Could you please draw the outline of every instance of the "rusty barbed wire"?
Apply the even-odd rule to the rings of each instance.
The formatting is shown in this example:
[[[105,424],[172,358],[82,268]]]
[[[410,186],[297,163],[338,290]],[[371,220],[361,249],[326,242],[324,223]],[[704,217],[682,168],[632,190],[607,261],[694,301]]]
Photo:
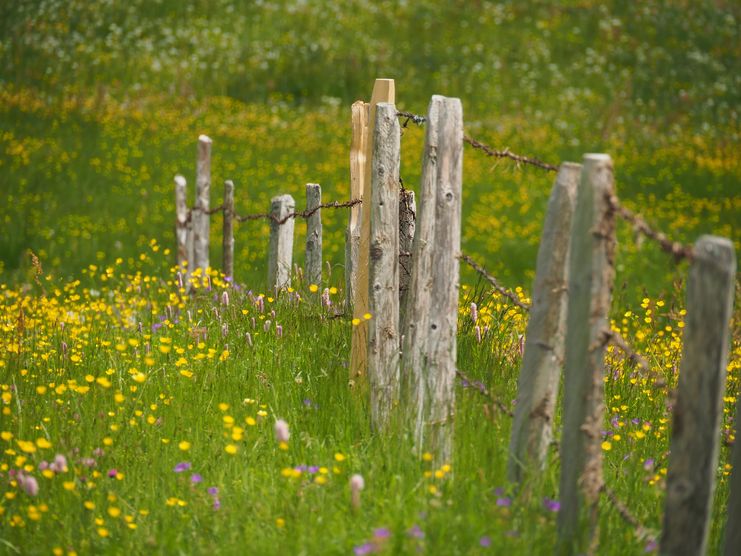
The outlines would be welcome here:
[[[673,256],[676,263],[686,259],[691,261],[693,257],[693,248],[671,240],[663,233],[655,230],[639,215],[635,213],[621,204],[619,198],[615,195],[608,195],[608,202],[610,209],[627,222],[631,224],[636,232],[644,236],[657,242],[660,246],[661,250]]]
[[[480,381],[474,381],[469,376],[459,369],[456,369],[456,375],[469,386],[474,388],[483,396],[490,400],[501,412],[510,417],[514,417],[514,413],[506,406],[506,404],[491,394],[484,384]]]
[[[655,540],[655,535],[634,516],[623,502],[618,499],[614,491],[606,485],[604,483],[601,490],[607,497],[612,506],[614,507],[622,519],[628,524],[634,528],[636,537],[641,541],[651,539]]]
[[[405,118],[405,122],[401,126],[406,129],[410,121],[419,126],[423,125],[427,121],[426,117],[409,112],[405,111],[397,111],[397,117],[401,117]]]
[[[500,150],[495,149],[479,141],[468,136],[464,135],[463,140],[474,148],[482,151],[489,156],[497,158],[506,158],[515,161],[518,165],[523,164],[531,165],[549,171],[554,172],[558,171],[558,167],[540,160],[536,158],[513,153],[507,148]]]
[[[302,211],[293,211],[281,219],[270,213],[264,213],[243,215],[235,214],[235,218],[240,222],[262,219],[266,219],[271,220],[278,225],[284,225],[289,219],[299,217],[304,218],[308,218],[322,208],[347,208],[362,203],[362,199],[354,199],[344,202],[335,201],[321,204],[313,208]]]
[[[489,282],[490,282],[496,291],[510,300],[516,306],[526,311],[530,310],[529,306],[521,301],[517,295],[517,294],[501,286],[495,278],[486,271],[483,267],[478,264],[469,256],[461,252],[458,257],[461,261],[465,262]]]

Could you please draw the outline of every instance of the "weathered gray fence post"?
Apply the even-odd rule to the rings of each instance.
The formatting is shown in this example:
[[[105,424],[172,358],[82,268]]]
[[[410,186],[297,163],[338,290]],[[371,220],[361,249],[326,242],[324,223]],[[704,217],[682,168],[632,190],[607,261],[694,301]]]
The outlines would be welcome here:
[[[724,545],[724,556],[736,556],[741,553],[741,510],[741,395],[739,395],[737,402],[735,425],[735,438],[731,462],[732,468],[731,474],[729,501],[728,503]]]
[[[223,258],[223,271],[226,277],[234,279],[234,231],[233,227],[234,211],[234,183],[230,180],[224,181],[223,238],[222,244]]]
[[[372,182],[369,272],[369,311],[373,317],[369,320],[368,375],[370,388],[371,422],[374,430],[383,430],[388,423],[392,410],[399,398],[399,269],[398,264],[399,242],[399,200],[400,128],[394,104],[381,103],[377,105],[371,175]]]
[[[413,249],[414,263],[409,291],[407,326],[404,333],[402,357],[402,402],[408,418],[413,422],[415,449],[419,452],[426,450],[432,452],[437,463],[450,462],[452,457],[453,419],[455,403],[454,393],[459,275],[463,142],[463,128],[462,107],[459,99],[435,95],[429,104],[421,182],[420,211]]]
[[[176,175],[174,179],[175,184],[176,222],[177,263],[180,272],[184,279],[192,262],[188,260],[187,240],[188,232],[188,212],[186,194],[186,181],[184,177],[180,175]]]
[[[322,232],[321,209],[317,209],[307,220],[307,228],[305,258],[305,278],[309,284],[321,285],[322,279]],[[321,205],[321,186],[318,184],[306,184],[306,209],[311,210]]]
[[[271,198],[271,214],[273,218],[270,223],[270,234],[268,268],[268,287],[272,289],[280,289],[290,286],[290,276],[292,261],[293,238],[295,222],[295,218],[289,218],[282,224],[278,224],[275,219],[282,220],[295,211],[295,202],[292,196],[287,194]]]
[[[211,164],[211,154],[212,140],[205,135],[201,135],[198,140],[196,184],[196,202],[193,214],[194,252],[195,260],[192,269],[200,268],[202,278],[209,266],[209,247],[210,217],[208,213],[210,206]]]
[[[413,261],[411,255],[415,233],[416,219],[416,204],[414,191],[404,189],[399,192],[399,287],[400,309],[400,321],[402,324],[402,331],[405,324],[405,308],[411,275]]]
[[[369,104],[362,101],[356,101],[352,106],[352,140],[350,152],[350,175],[351,199],[360,199],[363,195],[363,187],[365,176],[365,166],[367,162],[365,156],[367,138],[366,134],[369,112]],[[351,206],[346,237],[345,264],[345,309],[347,313],[351,312],[356,289],[356,282],[362,211],[362,205]]]
[[[612,159],[606,154],[586,154],[583,159],[583,167],[577,195],[570,242],[567,322],[565,353],[563,428],[560,451],[569,457],[561,457],[560,496],[561,508],[558,518],[558,553],[582,552],[595,548],[589,544],[598,540],[598,500],[603,485],[601,431],[604,412],[604,354],[609,323],[608,317],[614,273],[615,229],[615,216],[607,201],[615,192]]]
[[[518,392],[511,435],[508,468],[508,480],[515,482],[521,481],[525,472],[530,469],[537,472],[542,470],[552,437],[552,426],[560,379],[564,349],[564,333],[566,313],[568,270],[568,257],[572,218],[581,168],[580,164],[566,162],[561,165],[551,193],[537,257],[536,270],[522,365],[518,382]]]
[[[668,470],[663,528],[659,552],[668,555],[705,555],[709,529],[719,445],[719,430],[723,412],[722,398],[724,392],[729,341],[729,324],[732,312],[736,265],[733,245],[728,239],[703,235],[695,244],[687,284],[687,311],[683,339],[683,351],[679,377],[677,401],[673,411],[673,425]],[[741,527],[741,523],[736,522],[733,527]]]

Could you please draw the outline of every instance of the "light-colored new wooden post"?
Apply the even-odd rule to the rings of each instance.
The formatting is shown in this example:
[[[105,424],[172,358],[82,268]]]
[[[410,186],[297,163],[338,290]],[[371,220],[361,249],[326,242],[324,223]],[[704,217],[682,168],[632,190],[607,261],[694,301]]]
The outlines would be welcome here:
[[[353,316],[359,324],[353,326],[350,368],[350,375],[352,380],[364,380],[367,370],[368,334],[367,321],[365,316],[368,312],[369,304],[368,292],[369,286],[369,277],[368,273],[370,241],[370,201],[372,196],[371,185],[371,170],[373,155],[373,147],[372,142],[369,138],[373,137],[375,123],[376,105],[381,102],[395,104],[395,84],[393,79],[376,79],[369,108],[368,124],[366,128],[364,174],[362,196],[363,201],[360,222],[360,234],[355,289],[353,303]]]
[[[399,401],[399,272],[398,264],[399,242],[399,200],[400,128],[394,104],[381,103],[377,106],[373,144],[371,214],[370,262],[369,275],[369,311],[372,317],[368,324],[369,334],[368,357],[368,375],[370,388],[371,422],[374,430],[383,430],[388,423],[393,408]]]
[[[508,480],[519,483],[528,469],[538,472],[542,470],[552,437],[552,426],[563,362],[568,273],[568,257],[572,218],[581,168],[580,164],[566,162],[560,166],[550,197],[538,252],[535,277],[525,343],[523,361],[518,380],[518,391],[510,442],[508,469]]]
[[[613,160],[606,154],[586,154],[583,159],[583,168],[578,189],[570,242],[567,322],[565,353],[563,428],[560,449],[561,457],[560,496],[561,507],[558,518],[558,552],[568,554],[587,551],[598,538],[598,500],[603,483],[601,433],[604,410],[604,336],[609,327],[608,315],[614,278],[615,216],[608,202],[608,197],[614,194]]]
[[[735,438],[731,462],[732,468],[732,473],[730,483],[730,491],[727,512],[727,518],[725,531],[724,550],[724,556],[736,556],[741,553],[741,510],[741,395],[739,395],[737,402],[735,425]]]
[[[434,95],[431,100],[428,111],[421,183],[420,210],[412,255],[414,263],[409,291],[407,325],[404,334],[402,357],[402,402],[408,418],[413,422],[415,448],[418,452],[430,451],[438,464],[451,462],[453,444],[454,386],[456,367],[456,344],[458,309],[463,147],[463,126],[462,107],[459,99]]]
[[[177,262],[179,269],[184,278],[187,273],[188,266],[193,263],[188,261],[187,239],[188,231],[188,214],[186,194],[186,179],[180,175],[176,175],[174,179],[175,185],[176,221]]]
[[[268,267],[268,287],[272,289],[286,288],[290,286],[290,274],[292,266],[293,239],[295,223],[295,218],[288,218],[282,225],[271,219],[270,226],[270,233]],[[281,220],[295,211],[295,201],[291,195],[286,194],[271,198],[271,215],[276,219]]]
[[[406,300],[407,300],[413,262],[411,255],[415,233],[416,219],[416,204],[414,191],[404,189],[399,192],[399,284],[400,314],[401,330],[405,328]]]
[[[362,199],[365,174],[365,166],[367,162],[365,158],[367,125],[370,105],[361,101],[356,101],[352,106],[352,140],[350,154],[350,173],[351,199]],[[346,232],[345,273],[345,308],[347,313],[351,313],[356,289],[356,283],[362,212],[362,205],[354,205],[350,210],[349,222]]]
[[[731,318],[735,283],[736,262],[733,245],[728,239],[703,235],[695,244],[687,284],[687,311],[683,339],[683,351],[679,377],[677,401],[673,411],[673,425],[668,470],[663,528],[659,553],[667,555],[702,555],[706,552],[720,439],[719,431],[723,413],[723,402],[729,341],[729,323]],[[741,523],[736,522],[733,527],[741,527]]]
[[[201,277],[205,276],[206,271],[209,266],[209,245],[210,217],[208,213],[210,206],[211,164],[211,154],[212,140],[204,134],[198,137],[196,185],[196,198],[195,209],[193,214],[194,252],[195,260],[193,266],[201,269]]]
[[[233,279],[234,267],[234,233],[233,229],[234,207],[234,183],[230,180],[224,181],[224,193],[223,236],[222,246],[223,256],[223,271],[225,276]]]
[[[309,284],[315,284],[320,287],[322,280],[322,232],[321,209],[319,209],[307,219],[307,230],[305,256],[305,278]],[[306,184],[306,209],[311,210],[321,205],[321,186],[318,184]]]

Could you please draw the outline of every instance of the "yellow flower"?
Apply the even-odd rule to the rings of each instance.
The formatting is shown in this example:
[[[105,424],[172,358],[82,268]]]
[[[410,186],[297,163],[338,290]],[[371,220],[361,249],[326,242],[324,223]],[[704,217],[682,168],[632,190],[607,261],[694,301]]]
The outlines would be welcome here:
[[[233,444],[228,444],[225,448],[225,450],[228,454],[233,455],[237,453],[238,451],[238,446],[237,446]]]
[[[102,527],[99,527],[97,530],[98,535],[101,537],[105,538],[109,536],[109,532],[106,528]]]
[[[314,284],[310,284],[309,289],[310,292],[315,293],[317,292],[319,288],[318,285]]]
[[[370,320],[372,317],[373,316],[369,313],[365,313],[363,316],[363,319],[366,320]]]
[[[147,376],[140,372],[138,372],[132,376],[133,380],[138,383],[142,383],[146,381],[147,380]]]
[[[286,527],[285,526],[285,519],[278,517],[275,522],[277,527],[280,528]]]
[[[427,452],[425,452],[422,456],[423,461],[428,462],[432,461],[433,457],[431,453]]]
[[[361,320],[357,318],[353,318],[352,321],[351,320],[353,326],[358,326],[360,324]]]
[[[343,454],[339,452],[334,454],[334,458],[337,462],[341,462],[345,460],[346,458]]]
[[[36,443],[39,448],[44,449],[51,448],[52,446],[51,442],[49,442],[46,438],[42,437],[41,437],[37,439]]]
[[[119,508],[115,507],[109,507],[107,511],[107,512],[112,518],[116,518],[121,514],[121,510]]]
[[[612,448],[612,443],[609,441],[606,440],[602,442],[601,446],[602,450],[606,451],[610,451]]]
[[[184,440],[179,442],[178,446],[180,450],[184,451],[188,451],[191,447],[191,443],[187,441]]]
[[[91,501],[87,500],[89,501],[85,501],[83,505],[88,510],[93,510],[95,507],[95,503]]]

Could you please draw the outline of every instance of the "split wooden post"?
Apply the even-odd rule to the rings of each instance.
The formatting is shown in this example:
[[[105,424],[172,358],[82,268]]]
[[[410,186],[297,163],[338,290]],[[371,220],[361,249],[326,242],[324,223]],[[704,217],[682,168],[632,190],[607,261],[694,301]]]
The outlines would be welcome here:
[[[741,521],[741,395],[739,395],[737,402],[735,425],[735,438],[731,462],[732,470],[729,499],[727,511],[727,518],[725,531],[724,550],[724,556],[736,556],[741,553],[741,529],[738,525]]]
[[[543,468],[552,436],[552,426],[563,362],[568,273],[568,258],[572,218],[581,168],[580,164],[566,162],[561,165],[551,193],[537,257],[536,270],[522,366],[519,376],[517,402],[515,409],[510,442],[508,469],[508,480],[519,483],[528,469],[538,472]]]
[[[223,269],[224,275],[228,278],[233,279],[234,275],[234,228],[233,224],[234,214],[234,183],[230,180],[224,181],[223,236],[222,246],[223,256]]]
[[[369,308],[369,299],[368,295],[369,283],[368,269],[369,265],[370,233],[370,200],[372,196],[371,185],[371,168],[373,156],[373,149],[372,140],[375,125],[376,105],[381,102],[395,104],[395,84],[393,79],[376,79],[374,86],[369,109],[368,124],[366,128],[364,175],[362,197],[363,201],[360,222],[360,236],[355,289],[353,303],[353,314],[356,324],[353,328],[350,369],[351,381],[359,378],[363,381],[367,371],[368,333],[366,316]]]
[[[177,263],[181,276],[185,279],[189,265],[193,263],[188,260],[187,242],[188,228],[188,212],[186,194],[186,179],[180,175],[176,175],[174,179],[175,185],[176,225]]]
[[[352,106],[352,140],[350,154],[350,173],[351,199],[360,199],[363,195],[363,186],[365,178],[365,166],[367,162],[365,156],[367,138],[366,133],[369,111],[369,104],[362,101],[356,101]],[[351,313],[356,289],[356,281],[361,228],[362,205],[354,205],[350,210],[349,222],[346,232],[345,273],[345,308],[347,313]]]
[[[434,454],[436,464],[451,463],[453,445],[454,385],[456,369],[456,344],[458,309],[463,147],[463,128],[462,107],[459,99],[434,95],[431,100],[428,111],[421,183],[420,210],[412,255],[414,263],[409,290],[407,325],[404,334],[401,369],[403,408],[414,429],[414,445],[417,452],[428,451]]]
[[[687,284],[687,311],[683,339],[683,351],[679,377],[677,401],[673,411],[673,425],[668,470],[663,528],[659,553],[670,555],[700,555],[706,552],[720,439],[718,434],[723,414],[723,402],[729,341],[729,324],[732,313],[736,266],[733,244],[728,239],[703,235],[695,244]]]
[[[305,278],[309,284],[315,284],[320,287],[322,280],[322,232],[321,209],[317,209],[307,220],[307,230],[305,256]],[[318,184],[306,184],[306,209],[311,210],[321,205],[321,186]]]
[[[210,206],[211,164],[211,153],[212,141],[207,135],[201,135],[198,139],[196,185],[196,198],[195,209],[193,214],[194,252],[195,258],[193,270],[200,267],[202,278],[209,266],[209,245],[210,217],[208,213]]]
[[[292,264],[293,234],[294,236],[295,218],[289,218],[282,224],[278,224],[276,220],[281,221],[295,211],[295,201],[291,195],[286,194],[271,198],[271,209],[270,213],[272,217],[270,224],[269,256],[268,263],[268,287],[275,290],[290,287],[290,275]]]
[[[572,225],[569,261],[568,304],[565,355],[563,427],[560,452],[569,456],[561,458],[560,496],[561,508],[558,518],[558,552],[568,554],[586,551],[598,537],[598,501],[603,484],[602,465],[601,431],[604,412],[604,354],[609,326],[608,314],[614,277],[615,216],[608,202],[608,197],[614,194],[613,160],[606,154],[585,154]]]
[[[368,375],[370,388],[371,422],[374,430],[383,430],[388,424],[393,407],[399,402],[399,269],[398,264],[399,242],[399,201],[400,129],[395,105],[381,102],[377,106],[373,140],[371,216],[369,271],[369,310],[373,317],[368,323]]]
[[[413,242],[415,233],[416,219],[416,204],[414,191],[403,189],[399,193],[399,295],[401,331],[405,326],[405,319],[406,311],[405,307],[407,300],[413,262],[411,255],[413,247]]]

